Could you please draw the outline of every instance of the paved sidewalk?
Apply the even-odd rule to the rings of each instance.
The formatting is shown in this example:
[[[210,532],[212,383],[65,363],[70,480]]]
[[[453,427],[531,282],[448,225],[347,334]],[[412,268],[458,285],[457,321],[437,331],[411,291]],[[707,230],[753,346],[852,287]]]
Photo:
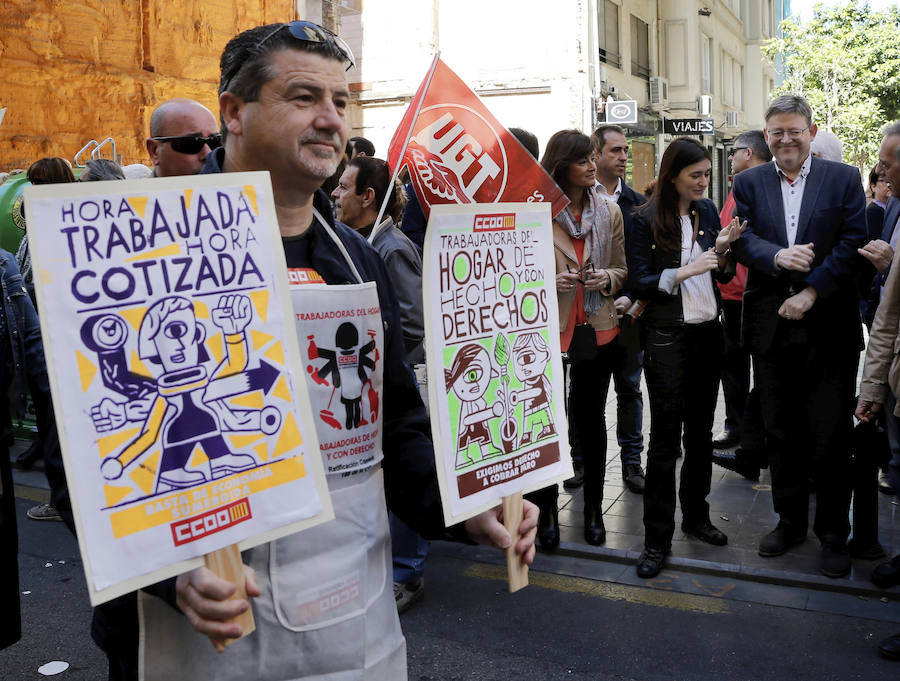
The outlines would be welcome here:
[[[753,482],[714,464],[710,496],[710,520],[729,537],[728,546],[714,547],[684,534],[681,530],[680,508],[676,508],[676,525],[671,554],[666,560],[670,566],[685,570],[769,583],[791,585],[896,600],[900,600],[900,587],[884,590],[877,589],[869,579],[872,569],[881,562],[900,552],[900,506],[894,505],[890,496],[879,494],[879,539],[887,554],[886,558],[873,561],[854,560],[851,576],[841,579],[830,579],[819,573],[818,562],[820,544],[811,530],[815,496],[811,497],[810,531],[807,540],[784,555],[773,558],[759,557],[757,550],[759,539],[775,527],[778,518],[773,510],[769,471],[763,469],[758,482]],[[607,466],[603,508],[607,539],[604,546],[592,547],[583,540],[583,490],[568,492],[560,485],[560,513],[561,539],[560,554],[609,560],[634,564],[643,548],[643,497],[624,488],[615,431],[616,417],[616,397],[611,385],[606,410],[607,438]],[[646,464],[646,448],[649,441],[649,404],[646,387],[642,385],[644,397],[644,448],[641,461]],[[724,402],[720,393],[714,424],[714,434],[721,430],[724,422]]]
[[[711,521],[730,538],[727,547],[715,547],[685,535],[680,528],[680,509],[676,508],[676,528],[668,565],[686,570],[768,583],[798,586],[900,600],[900,589],[879,590],[869,580],[870,571],[884,559],[873,561],[854,560],[851,576],[843,579],[828,579],[818,569],[819,543],[811,529],[807,541],[775,559],[759,557],[757,550],[759,539],[776,526],[777,517],[773,511],[768,471],[763,471],[758,482],[751,482],[714,464],[712,485],[709,497]],[[608,538],[604,546],[592,547],[583,540],[583,493],[581,489],[570,492],[560,489],[561,554],[634,564],[643,547],[642,496],[628,491],[623,484],[614,433],[610,433],[611,440],[604,493],[604,520]],[[900,507],[893,505],[889,496],[879,495],[879,538],[889,558],[900,551]]]

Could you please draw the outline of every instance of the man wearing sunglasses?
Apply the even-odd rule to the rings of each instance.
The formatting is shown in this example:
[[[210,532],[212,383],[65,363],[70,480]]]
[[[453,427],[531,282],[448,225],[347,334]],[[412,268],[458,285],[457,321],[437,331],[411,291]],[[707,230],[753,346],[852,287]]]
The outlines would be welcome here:
[[[251,607],[246,599],[231,599],[235,586],[203,567],[156,586],[167,602],[142,593],[141,648],[145,681],[204,678],[220,681],[302,679],[366,679],[392,681],[406,678],[405,649],[392,589],[386,506],[424,536],[465,538],[503,548],[511,545],[529,564],[533,557],[538,512],[526,501],[518,542],[502,527],[499,506],[445,531],[427,415],[404,357],[403,335],[396,296],[378,252],[350,228],[332,220],[329,199],[319,188],[335,172],[349,135],[346,117],[350,97],[345,72],[354,65],[350,49],[338,36],[308,21],[251,28],[230,41],[223,52],[219,99],[225,145],[207,156],[204,173],[269,170],[287,266],[310,274],[309,279],[326,283],[292,288],[294,305],[306,305],[313,299],[336,310],[363,307],[371,297],[382,318],[370,332],[383,341],[380,412],[370,418],[379,421],[381,439],[371,457],[347,474],[337,471],[327,476],[336,518],[328,523],[244,552],[246,591],[253,601],[256,630],[220,655],[214,648],[244,633],[231,619]],[[330,436],[327,425],[317,424],[318,433]]]
[[[214,116],[205,106],[193,100],[182,98],[175,98],[160,104],[151,115],[150,126],[150,136],[146,141],[146,147],[154,168],[154,176],[161,177],[190,175],[200,173],[209,152],[221,144],[217,122]]]

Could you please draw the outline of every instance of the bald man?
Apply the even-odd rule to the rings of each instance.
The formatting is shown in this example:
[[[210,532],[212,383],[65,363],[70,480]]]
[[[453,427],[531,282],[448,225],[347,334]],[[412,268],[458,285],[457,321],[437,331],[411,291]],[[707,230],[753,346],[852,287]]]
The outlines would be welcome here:
[[[154,176],[161,177],[198,174],[211,150],[221,145],[218,122],[210,110],[196,101],[184,98],[175,98],[160,104],[151,115],[150,126],[150,136],[146,141],[147,150],[154,167]]]

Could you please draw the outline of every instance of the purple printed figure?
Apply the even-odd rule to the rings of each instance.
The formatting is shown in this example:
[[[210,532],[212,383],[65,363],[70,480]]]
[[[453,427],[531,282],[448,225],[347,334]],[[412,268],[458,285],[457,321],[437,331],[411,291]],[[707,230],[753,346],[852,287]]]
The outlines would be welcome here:
[[[460,401],[456,468],[463,468],[468,464],[490,456],[492,439],[488,421],[503,414],[503,405],[497,400],[489,409],[484,396],[487,391],[491,380],[499,375],[492,365],[488,352],[478,344],[471,343],[462,347],[456,355],[449,370],[445,370],[445,383],[448,393],[451,389]],[[477,445],[479,453],[478,459],[469,456],[469,445]]]
[[[252,318],[251,302],[246,296],[227,294],[222,296],[211,313],[213,323],[223,331],[225,357],[210,377],[204,364],[210,359],[204,344],[206,328],[196,320],[193,303],[185,297],[173,296],[156,301],[145,313],[138,335],[138,355],[160,374],[156,377],[157,392],[150,403],[140,434],[129,443],[122,452],[103,461],[100,471],[108,481],[118,479],[127,468],[137,463],[156,442],[161,441],[162,453],[156,483],[156,492],[188,487],[254,467],[258,463],[251,454],[232,453],[222,434],[222,409],[217,400],[228,395],[219,386],[214,397],[206,394],[211,381],[221,384],[224,378],[243,372],[247,367],[248,355],[245,331]],[[209,460],[209,475],[202,470],[187,468],[195,447],[200,447]],[[271,431],[280,424],[280,418],[274,419],[263,411],[271,422],[262,429]],[[119,407],[127,406],[106,400],[96,407],[105,406],[107,414],[111,411],[110,403]],[[254,425],[261,426],[258,412]],[[95,415],[98,430],[104,430]]]
[[[117,314],[106,313],[91,317],[82,324],[80,335],[85,346],[97,354],[101,377],[105,386],[131,400],[139,400],[156,391],[156,384],[151,378],[129,371],[126,354],[124,349],[128,335],[128,328],[124,319]]]

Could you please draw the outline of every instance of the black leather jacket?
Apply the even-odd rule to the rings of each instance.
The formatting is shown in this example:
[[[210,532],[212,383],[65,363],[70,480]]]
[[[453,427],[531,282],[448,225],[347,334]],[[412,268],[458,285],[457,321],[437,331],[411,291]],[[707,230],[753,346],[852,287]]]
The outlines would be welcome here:
[[[652,236],[650,208],[652,202],[636,210],[633,217],[631,233],[626,243],[626,253],[629,276],[628,288],[633,291],[639,299],[650,301],[641,319],[647,326],[681,326],[684,322],[680,286],[674,295],[660,289],[660,278],[664,270],[681,267],[681,251],[663,248],[655,243]],[[691,211],[696,213],[699,221],[697,241],[702,251],[714,247],[716,238],[720,230],[718,211],[714,203],[707,198],[692,204]],[[734,276],[734,260],[729,258],[729,267],[711,271],[715,280],[724,283]],[[714,291],[719,305],[720,300],[718,287],[714,286]]]

